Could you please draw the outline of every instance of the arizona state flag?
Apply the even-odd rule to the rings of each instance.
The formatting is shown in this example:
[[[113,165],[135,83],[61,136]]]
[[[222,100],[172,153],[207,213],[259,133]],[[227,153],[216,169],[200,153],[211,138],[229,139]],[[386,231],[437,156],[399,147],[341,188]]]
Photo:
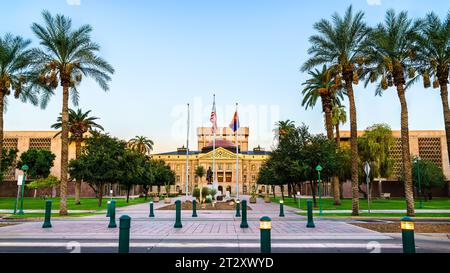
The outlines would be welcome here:
[[[232,132],[236,132],[239,128],[240,127],[238,114],[237,109],[234,115],[233,119],[230,125],[230,128],[234,131]]]

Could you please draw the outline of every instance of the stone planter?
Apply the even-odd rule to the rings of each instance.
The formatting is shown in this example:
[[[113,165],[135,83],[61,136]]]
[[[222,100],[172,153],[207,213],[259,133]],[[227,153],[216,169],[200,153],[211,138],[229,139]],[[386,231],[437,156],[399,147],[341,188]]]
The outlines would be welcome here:
[[[256,197],[252,197],[249,199],[250,203],[254,203],[253,204],[257,202],[256,199],[257,201]]]
[[[164,199],[164,203],[166,204],[170,204],[171,202],[171,198],[168,198],[168,197]]]
[[[271,198],[267,196],[265,197],[264,198],[265,203],[271,203]]]
[[[153,197],[153,201],[154,203],[158,203],[160,200],[160,198],[158,197]]]

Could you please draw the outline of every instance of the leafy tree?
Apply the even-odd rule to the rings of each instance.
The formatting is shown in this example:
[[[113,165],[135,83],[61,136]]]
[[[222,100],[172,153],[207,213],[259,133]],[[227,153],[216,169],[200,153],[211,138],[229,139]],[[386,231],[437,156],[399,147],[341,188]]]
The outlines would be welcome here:
[[[69,123],[70,141],[75,142],[76,148],[76,159],[81,155],[81,148],[85,133],[90,132],[96,129],[104,130],[104,128],[100,125],[95,122],[98,118],[96,117],[90,117],[89,115],[91,111],[83,112],[80,108],[76,111],[72,109],[69,109]],[[75,189],[75,204],[80,206],[81,181],[77,179]],[[51,126],[53,129],[60,130],[62,127],[62,116],[59,116],[56,123]],[[62,133],[58,132],[55,137]]]
[[[132,150],[136,152],[140,153],[144,155],[149,155],[153,149],[154,142],[146,137],[144,136],[136,136],[135,138],[131,139],[128,143],[128,147]]]
[[[147,200],[149,191],[151,186],[153,185],[155,180],[154,175],[154,171],[152,168],[151,160],[145,156],[145,160],[140,163],[144,164],[142,165],[143,171],[137,184],[141,186],[142,186],[143,190],[144,190],[145,200]]]
[[[144,174],[145,170],[145,166],[144,166],[146,158],[143,155],[133,151],[125,150],[123,154],[119,159],[120,173],[119,179],[119,183],[125,186],[127,190],[127,204],[129,201],[129,197],[130,191],[132,186],[140,184]]]
[[[346,94],[349,100],[350,118],[350,141],[351,151],[352,211],[353,216],[359,215],[358,169],[357,121],[355,100],[354,97],[353,84],[359,84],[359,78],[363,75],[366,58],[363,54],[364,50],[368,47],[368,36],[370,29],[363,20],[365,14],[361,11],[354,14],[351,6],[349,6],[346,11],[343,17],[336,13],[332,17],[332,22],[322,19],[314,25],[314,29],[319,33],[310,37],[309,41],[313,45],[308,49],[308,54],[313,55],[302,65],[302,71],[308,71],[319,65],[327,65],[335,72],[335,79],[337,86],[342,85],[342,80],[345,85]]]
[[[42,13],[45,24],[41,25],[36,23],[32,24],[32,30],[39,40],[41,48],[33,49],[30,58],[33,62],[33,70],[32,72],[34,85],[42,91],[42,96],[41,107],[45,108],[50,98],[59,84],[62,88],[62,106],[61,117],[62,128],[61,136],[62,140],[61,155],[61,190],[60,215],[67,215],[67,193],[68,171],[69,124],[69,109],[68,111],[69,92],[75,105],[78,105],[79,93],[77,87],[82,80],[83,76],[92,77],[104,91],[109,90],[108,83],[111,79],[110,75],[114,73],[114,68],[103,59],[97,55],[100,49],[99,45],[92,41],[91,37],[92,27],[89,25],[83,25],[77,29],[73,29],[71,19],[59,14],[53,17],[47,10]]]
[[[26,40],[19,36],[14,36],[11,34],[7,34],[0,38],[0,151],[3,151],[4,131],[4,113],[6,109],[7,97],[14,91],[14,97],[20,99],[24,102],[28,101],[37,106],[38,101],[35,90],[31,88],[28,72],[31,62],[30,54],[28,48],[31,42],[30,40]],[[3,158],[3,154],[0,154],[0,166]]]
[[[402,148],[403,174],[405,181],[405,192],[408,216],[414,216],[414,203],[409,140],[409,132],[408,111],[405,91],[412,81],[407,86],[406,81],[409,68],[412,68],[416,62],[415,57],[418,47],[418,34],[422,25],[422,21],[409,19],[406,11],[402,11],[397,15],[393,9],[386,11],[385,22],[381,23],[371,32],[370,39],[371,43],[367,54],[369,61],[367,72],[369,76],[366,80],[366,84],[371,81],[374,82],[381,77],[381,81],[376,90],[376,94],[379,95],[391,85],[396,88],[401,108],[401,142]]]
[[[415,160],[413,164],[413,171],[414,175],[413,178],[414,184],[418,193],[419,179],[419,175],[420,177],[421,187],[421,191],[426,200],[432,200],[432,188],[444,188],[446,183],[446,179],[442,169],[433,162],[428,160]]]
[[[443,108],[443,112],[447,142],[448,155],[450,156],[450,111],[448,99],[448,85],[450,58],[450,12],[448,13],[444,20],[441,21],[440,19],[435,13],[431,12],[426,17],[423,27],[420,32],[420,40],[417,56],[419,62],[416,69],[410,68],[408,72],[410,77],[415,75],[417,69],[422,75],[424,86],[426,88],[430,87],[430,77],[434,76],[433,87],[436,88],[440,87],[440,95]]]
[[[27,172],[27,176],[33,179],[37,179],[46,178],[50,175],[51,169],[54,165],[54,161],[57,156],[51,152],[47,150],[29,149],[29,150],[21,154],[19,161],[17,163],[16,168],[19,169],[24,165],[26,165],[30,168]]]
[[[18,150],[16,149],[12,149],[8,150],[3,148],[2,153],[2,160],[0,163],[0,181],[3,181],[4,174],[8,172],[13,166],[17,157]]]
[[[171,170],[169,166],[162,160],[152,160],[152,168],[154,172],[154,182],[158,189],[158,195],[160,195],[160,187],[163,186],[170,185],[174,185],[175,183],[175,172]]]
[[[125,142],[106,134],[94,133],[91,137],[86,139],[86,145],[82,152],[81,156],[77,159],[71,160],[69,164],[71,177],[77,179],[86,181],[89,184],[96,194],[99,202],[98,204],[101,208],[102,202],[104,185],[107,183],[119,182],[123,173],[121,164],[124,162],[121,159],[124,155],[126,144]]]
[[[370,168],[370,179],[372,180],[377,177],[390,177],[392,172],[394,162],[390,153],[395,141],[390,126],[386,124],[375,124],[366,129],[362,138],[358,138],[359,143],[360,169],[360,181],[365,183],[366,179],[365,180],[366,175],[364,169],[365,162],[369,162]],[[367,198],[367,193],[360,190]]]
[[[48,177],[44,178],[37,179],[26,185],[27,188],[35,190],[34,191],[34,198],[36,198],[37,190],[39,189],[43,189],[57,186],[60,182],[57,177],[50,175]]]

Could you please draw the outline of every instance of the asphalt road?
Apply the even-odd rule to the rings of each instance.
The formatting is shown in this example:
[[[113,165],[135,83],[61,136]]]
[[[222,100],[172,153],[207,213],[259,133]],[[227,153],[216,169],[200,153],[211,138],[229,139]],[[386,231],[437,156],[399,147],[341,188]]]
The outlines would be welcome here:
[[[272,253],[402,253],[401,234],[394,235],[390,234],[395,239],[391,240],[381,240],[377,242],[365,240],[272,240]],[[165,240],[140,239],[131,241],[130,252],[135,253],[259,253],[259,240],[241,240],[238,242],[230,242],[230,240],[205,239],[185,240],[187,239],[179,240],[163,239]],[[0,253],[117,253],[117,240],[107,239],[84,240],[50,239],[0,239]],[[450,238],[423,236],[420,235],[416,237],[416,245],[418,253],[450,253]]]

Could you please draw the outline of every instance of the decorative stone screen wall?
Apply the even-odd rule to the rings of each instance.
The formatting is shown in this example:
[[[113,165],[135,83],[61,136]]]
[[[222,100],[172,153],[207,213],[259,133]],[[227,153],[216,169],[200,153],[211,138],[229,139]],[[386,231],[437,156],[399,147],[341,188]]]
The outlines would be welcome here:
[[[402,152],[401,139],[397,138],[396,137],[394,144],[391,149],[390,151],[392,159],[394,160],[392,176],[394,177],[392,178],[397,178],[401,176],[402,174],[402,170],[403,166],[402,161]]]
[[[441,142],[441,138],[437,137],[421,137],[423,138],[418,138],[419,148],[419,155],[423,160],[427,160],[431,161],[437,165],[438,166],[442,168],[442,159]]]
[[[30,138],[29,149],[38,149],[51,151],[51,138]]]

